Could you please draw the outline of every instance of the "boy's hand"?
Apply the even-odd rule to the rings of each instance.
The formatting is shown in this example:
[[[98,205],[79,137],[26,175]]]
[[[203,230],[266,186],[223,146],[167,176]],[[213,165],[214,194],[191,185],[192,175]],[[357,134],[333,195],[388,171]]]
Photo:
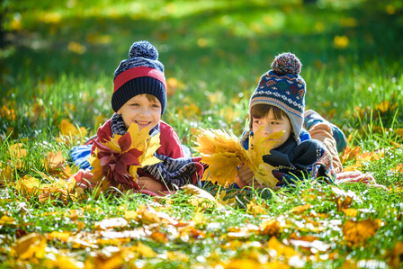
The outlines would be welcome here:
[[[243,164],[239,169],[236,183],[237,183],[239,187],[250,186],[252,186],[253,179],[254,177],[254,173],[250,170],[251,169]]]
[[[161,193],[164,189],[164,187],[162,183],[151,178],[143,176],[144,177],[138,177],[137,180],[138,178],[137,182],[140,187],[140,189],[143,189],[151,191],[158,194],[162,194]]]

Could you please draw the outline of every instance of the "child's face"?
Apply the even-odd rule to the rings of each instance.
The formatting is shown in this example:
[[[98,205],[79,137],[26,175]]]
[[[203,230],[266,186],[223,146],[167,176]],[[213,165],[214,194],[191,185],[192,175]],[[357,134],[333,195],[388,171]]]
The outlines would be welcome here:
[[[155,98],[155,100],[151,101],[147,98],[146,94],[141,94],[135,96],[126,102],[116,113],[121,114],[127,129],[132,122],[138,124],[140,130],[148,126],[150,130],[155,127],[159,123],[161,115],[161,104],[159,100]]]
[[[283,144],[287,141],[291,134],[292,127],[288,117],[284,117],[276,119],[272,110],[270,110],[268,114],[264,117],[259,119],[260,118],[252,118],[253,122],[253,124],[252,129],[254,133],[263,125],[262,136],[266,137],[275,132],[283,131],[284,130],[285,131],[283,135],[275,145],[273,148],[277,148]]]

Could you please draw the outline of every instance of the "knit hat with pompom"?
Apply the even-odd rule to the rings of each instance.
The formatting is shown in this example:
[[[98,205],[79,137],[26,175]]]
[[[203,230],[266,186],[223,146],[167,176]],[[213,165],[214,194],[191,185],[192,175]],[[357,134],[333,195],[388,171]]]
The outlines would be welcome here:
[[[139,41],[134,43],[133,43],[129,51],[129,59],[121,61],[114,73],[114,92],[112,96],[112,109],[116,112],[129,100],[135,96],[141,94],[150,94],[156,97],[161,102],[161,114],[163,114],[167,103],[166,86],[166,82],[164,74],[164,66],[158,59],[158,51],[152,44],[147,41]]]
[[[249,110],[250,112],[250,123],[252,123],[251,114],[252,107],[257,104],[267,104],[278,107],[287,114],[292,126],[295,139],[298,144],[300,141],[299,136],[301,132],[303,123],[303,115],[305,108],[305,101],[306,85],[304,80],[299,74],[302,66],[300,61],[293,53],[282,53],[275,58],[271,65],[272,69],[261,76],[259,83],[250,100]]]

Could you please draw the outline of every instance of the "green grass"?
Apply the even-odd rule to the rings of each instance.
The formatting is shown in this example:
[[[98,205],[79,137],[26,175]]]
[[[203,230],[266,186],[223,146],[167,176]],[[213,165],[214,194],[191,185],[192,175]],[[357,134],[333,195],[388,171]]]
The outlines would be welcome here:
[[[258,267],[247,263],[279,262],[299,268],[338,268],[342,267],[379,268],[403,267],[401,253],[393,255],[393,249],[403,242],[402,203],[402,173],[392,171],[403,159],[402,148],[393,144],[402,144],[403,74],[401,70],[402,55],[403,5],[401,1],[336,1],[318,0],[316,4],[304,4],[300,1],[279,1],[271,3],[257,1],[161,1],[133,2],[93,1],[35,2],[3,1],[0,6],[2,25],[6,32],[0,52],[0,161],[3,165],[16,158],[8,151],[11,144],[23,143],[27,153],[23,166],[13,170],[14,180],[0,189],[0,218],[7,216],[15,218],[15,223],[0,223],[0,268],[57,267],[48,264],[50,251],[45,259],[19,259],[13,252],[16,241],[24,235],[35,232],[46,237],[47,246],[59,250],[59,254],[94,267],[100,261],[107,262],[107,244],[94,248],[75,248],[72,243],[49,239],[47,235],[53,231],[83,233],[83,238],[95,232],[96,222],[115,217],[123,217],[126,210],[137,210],[142,205],[152,205],[202,234],[198,237],[175,236],[179,228],[161,223],[158,229],[168,236],[169,241],[161,243],[147,236],[116,245],[121,249],[134,248],[140,241],[158,254],[149,258],[137,254],[133,260],[116,259],[117,267],[176,268],[215,267],[219,264],[224,266]],[[295,53],[303,64],[301,75],[307,83],[306,104],[343,129],[347,136],[351,135],[350,146],[359,146],[365,151],[385,153],[381,159],[364,162],[361,171],[372,173],[378,183],[386,186],[388,191],[359,184],[351,184],[340,187],[358,194],[349,208],[358,209],[358,215],[353,219],[338,209],[330,186],[307,181],[305,186],[260,194],[238,195],[236,206],[225,206],[225,211],[218,207],[199,209],[191,205],[191,196],[182,190],[158,206],[153,198],[137,195],[125,196],[88,194],[90,199],[76,202],[69,200],[66,206],[60,199],[41,204],[36,196],[28,197],[17,191],[17,184],[26,175],[37,177],[43,185],[50,182],[38,174],[46,171],[42,160],[49,151],[61,150],[69,165],[69,146],[55,141],[60,131],[60,121],[65,118],[79,127],[86,127],[92,135],[112,113],[110,102],[113,86],[113,73],[121,60],[125,59],[132,41],[147,39],[158,48],[167,79],[175,78],[179,84],[169,97],[164,120],[174,127],[183,143],[194,148],[193,128],[225,128],[240,136],[247,122],[248,102],[259,77],[268,70],[275,55],[287,51]],[[301,254],[304,259],[291,261],[288,257],[274,255],[268,246],[271,236],[250,231],[250,235],[237,239],[231,238],[229,233],[253,224],[259,226],[265,219],[277,219],[282,225],[275,237]],[[377,220],[383,223],[372,237],[356,246],[348,246],[341,227],[349,220]],[[287,244],[292,235],[313,236],[331,246],[317,256],[306,249]],[[251,215],[245,208],[253,197],[267,211],[265,215]],[[114,232],[144,228],[152,231],[157,229],[132,219],[124,229],[114,228]],[[349,42],[345,48],[335,46],[335,36],[346,36]],[[301,214],[288,212],[295,207],[309,203],[313,206]],[[71,208],[79,211],[78,220],[70,218]],[[312,199],[304,199],[304,193],[312,188]],[[210,186],[205,188],[215,196],[218,187]],[[191,221],[203,218],[203,222],[191,225]],[[381,108],[381,102],[388,104],[389,108]],[[352,165],[355,160],[348,160],[345,165]],[[314,231],[308,224],[315,221]]]

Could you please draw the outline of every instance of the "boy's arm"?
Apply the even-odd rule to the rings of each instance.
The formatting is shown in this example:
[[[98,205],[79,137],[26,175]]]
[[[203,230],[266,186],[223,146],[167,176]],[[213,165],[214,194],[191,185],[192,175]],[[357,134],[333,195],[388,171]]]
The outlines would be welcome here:
[[[164,184],[159,181],[152,179],[153,178],[143,176],[138,178],[137,182],[140,187],[141,190],[148,190],[158,194],[160,194],[160,192],[164,190]]]

